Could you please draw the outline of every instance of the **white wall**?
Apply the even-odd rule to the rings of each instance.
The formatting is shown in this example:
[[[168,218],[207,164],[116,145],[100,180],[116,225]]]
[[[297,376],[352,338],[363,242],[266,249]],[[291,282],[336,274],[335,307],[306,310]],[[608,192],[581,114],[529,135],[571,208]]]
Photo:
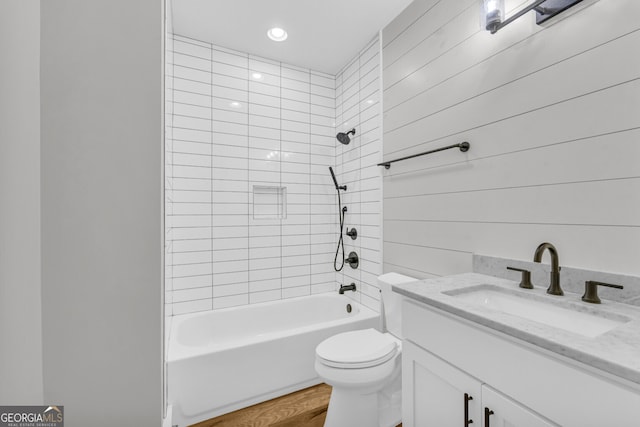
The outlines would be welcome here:
[[[41,132],[43,353],[44,357],[44,401],[64,405],[67,426],[160,425],[162,416],[162,190],[162,94],[163,2],[59,0],[41,3]]]
[[[356,283],[357,293],[348,292],[347,295],[375,310],[380,308],[380,294],[376,279],[382,272],[382,176],[381,168],[375,165],[382,160],[382,132],[380,64],[380,37],[376,37],[336,75],[336,132],[345,132],[352,128],[356,129],[356,135],[351,137],[351,141],[347,146],[336,142],[336,171],[340,185],[347,185],[347,191],[341,193],[343,206],[347,206],[348,210],[345,216],[345,232],[355,227],[358,234],[356,241],[344,235],[345,257],[353,250],[358,254],[360,263],[357,269],[352,269],[347,263],[342,271],[336,274],[336,286]],[[333,225],[333,230],[337,231],[337,226]]]
[[[334,161],[335,150],[334,127],[335,80],[332,76],[175,35],[173,45],[170,86],[172,103],[167,118],[169,136],[166,148],[166,214],[167,240],[166,253],[167,313],[180,314],[305,295],[334,290],[333,251],[336,237],[335,194],[328,168]],[[253,186],[286,187],[286,218],[255,218]]]
[[[40,405],[43,398],[41,311],[40,230],[40,84],[39,74],[40,52],[40,1],[9,1],[0,3],[0,53],[2,73],[0,80],[0,182],[0,376],[0,405]]]
[[[573,14],[562,15],[552,26],[536,26],[531,12],[493,35],[480,28],[477,0],[440,1],[417,0],[383,31],[385,160],[464,141],[472,143],[468,154],[453,150],[394,164],[384,177],[384,268],[426,277],[471,271],[472,253],[530,261],[539,242],[550,241],[558,247],[561,265],[634,275],[640,275],[640,144],[640,56],[636,54],[640,39],[640,2],[633,0],[601,0]],[[512,9],[522,2],[513,0],[506,3]]]

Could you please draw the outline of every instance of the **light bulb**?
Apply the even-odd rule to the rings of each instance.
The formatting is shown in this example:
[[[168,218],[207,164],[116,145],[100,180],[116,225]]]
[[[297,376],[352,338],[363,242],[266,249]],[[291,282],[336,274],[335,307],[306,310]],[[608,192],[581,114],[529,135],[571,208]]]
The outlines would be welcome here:
[[[267,33],[268,36],[271,40],[280,42],[286,40],[288,36],[287,32],[283,29],[278,27],[275,27],[270,29]]]

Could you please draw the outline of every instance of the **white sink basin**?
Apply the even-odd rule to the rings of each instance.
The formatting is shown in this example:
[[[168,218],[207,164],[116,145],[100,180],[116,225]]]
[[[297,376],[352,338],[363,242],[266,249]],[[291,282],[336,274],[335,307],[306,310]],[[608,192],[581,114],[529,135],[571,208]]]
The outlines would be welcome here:
[[[593,338],[628,322],[630,318],[610,313],[597,313],[592,309],[581,304],[568,304],[555,298],[567,298],[565,297],[550,297],[510,290],[491,285],[482,285],[468,288],[444,293],[459,300],[464,301],[497,311],[575,333],[586,337]]]

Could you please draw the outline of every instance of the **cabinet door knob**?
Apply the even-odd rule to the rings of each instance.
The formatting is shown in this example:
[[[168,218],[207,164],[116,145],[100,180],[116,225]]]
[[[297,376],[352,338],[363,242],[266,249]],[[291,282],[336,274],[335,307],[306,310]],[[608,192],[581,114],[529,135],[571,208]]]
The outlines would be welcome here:
[[[484,415],[485,427],[490,427],[490,415],[492,415],[495,413],[487,407],[485,407],[484,410]]]
[[[468,402],[474,398],[467,393],[465,393],[464,396],[464,426],[467,427],[473,423],[473,419],[469,419],[469,407]]]

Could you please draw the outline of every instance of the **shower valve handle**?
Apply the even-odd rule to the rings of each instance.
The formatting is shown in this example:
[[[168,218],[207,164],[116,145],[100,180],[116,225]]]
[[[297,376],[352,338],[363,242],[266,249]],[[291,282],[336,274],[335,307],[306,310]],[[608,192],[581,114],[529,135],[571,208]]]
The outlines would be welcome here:
[[[353,269],[357,268],[359,264],[359,260],[358,256],[356,252],[353,251],[349,253],[349,257],[345,258],[345,262],[349,264]]]

